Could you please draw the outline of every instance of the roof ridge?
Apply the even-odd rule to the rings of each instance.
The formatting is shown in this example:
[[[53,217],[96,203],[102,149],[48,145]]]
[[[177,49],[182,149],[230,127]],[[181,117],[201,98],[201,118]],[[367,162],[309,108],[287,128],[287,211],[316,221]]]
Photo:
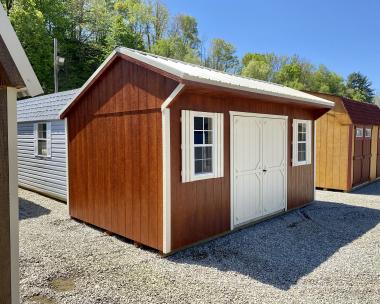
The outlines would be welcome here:
[[[219,73],[226,75],[240,78],[250,80],[257,81],[262,83],[271,84],[282,87],[295,90],[295,89],[288,87],[284,85],[273,82],[258,79],[241,75],[229,73],[224,71],[222,71],[208,67],[198,64],[186,62],[182,60],[166,57],[152,53],[151,53],[144,51],[137,50],[122,46],[120,46],[116,48],[118,52],[120,48],[121,49],[124,49],[133,52],[141,54],[159,58],[164,60],[171,61],[178,63],[180,63],[194,67],[203,69]]]

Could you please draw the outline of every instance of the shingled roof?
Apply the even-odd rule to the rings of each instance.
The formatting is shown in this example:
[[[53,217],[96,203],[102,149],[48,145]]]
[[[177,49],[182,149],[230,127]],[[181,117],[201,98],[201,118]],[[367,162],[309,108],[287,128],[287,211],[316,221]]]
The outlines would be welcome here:
[[[376,105],[363,102],[354,101],[347,98],[342,98],[343,104],[347,112],[350,117],[353,124],[372,125],[380,125],[380,108]]]
[[[69,91],[64,91],[57,93],[39,96],[37,97],[20,100],[17,103],[17,122],[37,121],[41,121],[54,120],[59,119],[59,113],[73,97],[74,97],[78,90],[71,90]]]

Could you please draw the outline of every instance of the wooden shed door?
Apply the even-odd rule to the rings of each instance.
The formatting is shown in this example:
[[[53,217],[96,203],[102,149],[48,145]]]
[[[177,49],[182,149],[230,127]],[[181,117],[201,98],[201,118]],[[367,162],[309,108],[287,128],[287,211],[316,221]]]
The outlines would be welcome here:
[[[354,151],[353,164],[353,186],[359,185],[366,182],[370,180],[370,173],[371,151],[371,137],[365,137],[365,128],[363,128],[363,134],[361,137],[357,136],[356,127],[355,130]]]
[[[232,138],[233,181],[232,185],[233,199],[233,225],[237,226],[259,218],[285,209],[286,203],[286,140],[287,136],[286,125],[286,120],[282,119],[251,116],[236,115],[231,119],[232,125]]]

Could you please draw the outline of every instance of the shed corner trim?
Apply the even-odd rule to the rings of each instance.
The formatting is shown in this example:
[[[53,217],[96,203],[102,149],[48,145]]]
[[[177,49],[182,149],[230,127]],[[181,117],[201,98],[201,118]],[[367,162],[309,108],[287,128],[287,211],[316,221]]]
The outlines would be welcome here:
[[[161,110],[163,113],[165,109],[168,108],[168,107],[177,96],[181,93],[185,86],[183,83],[179,83],[178,85],[164,102],[161,106]]]
[[[171,250],[171,178],[170,149],[170,109],[165,107],[162,111],[162,146],[163,184],[163,239],[162,250],[163,254],[168,254]]]

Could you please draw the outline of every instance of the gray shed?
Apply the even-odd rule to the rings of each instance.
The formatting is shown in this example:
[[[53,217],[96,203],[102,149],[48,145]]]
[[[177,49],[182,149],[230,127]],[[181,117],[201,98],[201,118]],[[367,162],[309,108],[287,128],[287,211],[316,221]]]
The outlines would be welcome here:
[[[78,90],[71,90],[18,101],[17,106],[18,138],[18,170],[19,186],[62,200],[66,201],[67,195],[67,165],[66,124],[65,120],[59,120],[59,113],[64,107],[75,95]]]

